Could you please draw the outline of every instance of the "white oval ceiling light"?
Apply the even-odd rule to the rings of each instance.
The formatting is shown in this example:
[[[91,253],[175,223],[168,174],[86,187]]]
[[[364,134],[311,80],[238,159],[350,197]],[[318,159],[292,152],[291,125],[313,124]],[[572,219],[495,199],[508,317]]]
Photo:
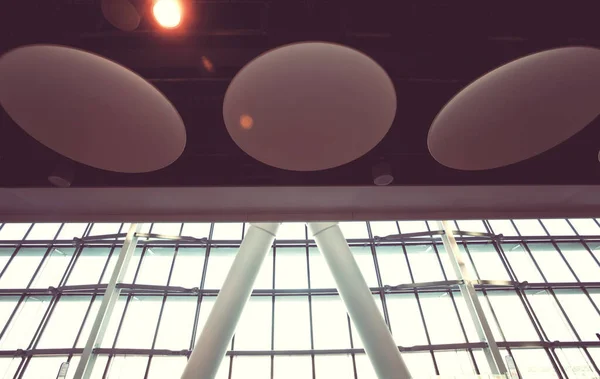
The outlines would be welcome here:
[[[138,28],[141,21],[141,18],[135,6],[128,0],[102,0],[101,5],[101,10],[106,19],[115,27],[123,31],[131,32]]]
[[[183,152],[186,142],[186,131],[182,119],[174,107],[156,88],[139,76],[126,68],[99,56],[67,47],[43,45],[35,45],[15,49],[0,57],[0,103],[12,119],[31,136],[51,149],[75,161],[104,170],[127,173],[138,173],[158,170],[174,162]]]
[[[560,144],[584,128],[600,114],[600,50],[586,47],[567,47],[538,53],[516,60],[498,68],[472,83],[452,99],[436,117],[429,131],[428,140],[429,151],[438,162],[448,167],[463,170],[483,170],[505,166],[522,161],[542,153]]]
[[[381,141],[390,128],[396,114],[396,96],[394,86],[388,75],[374,60],[362,53],[353,49],[330,43],[311,42],[287,45],[265,53],[247,64],[234,78],[225,95],[223,110],[224,120],[228,131],[235,143],[250,156],[270,166],[295,171],[313,171],[333,168],[355,160],[369,151]]]

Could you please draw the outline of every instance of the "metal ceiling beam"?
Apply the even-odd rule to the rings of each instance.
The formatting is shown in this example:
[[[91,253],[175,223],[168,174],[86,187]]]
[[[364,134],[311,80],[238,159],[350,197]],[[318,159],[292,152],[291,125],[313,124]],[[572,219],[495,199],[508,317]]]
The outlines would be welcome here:
[[[483,349],[485,356],[493,374],[498,375],[503,375],[507,373],[507,369],[480,302],[474,286],[474,282],[458,248],[452,229],[448,221],[438,221],[439,229],[445,232],[442,236],[442,240],[446,251],[458,279],[464,281],[459,287],[473,321],[477,332],[481,340],[487,342],[487,347]]]
[[[135,250],[138,238],[135,233],[139,233],[143,224],[132,223],[130,227],[120,252],[113,272],[108,284],[95,320],[93,324],[79,363],[74,374],[74,378],[81,379],[90,379],[97,355],[93,353],[94,349],[98,347],[101,343],[111,314],[119,297],[121,289],[116,285],[122,281],[127,270],[128,265]]]

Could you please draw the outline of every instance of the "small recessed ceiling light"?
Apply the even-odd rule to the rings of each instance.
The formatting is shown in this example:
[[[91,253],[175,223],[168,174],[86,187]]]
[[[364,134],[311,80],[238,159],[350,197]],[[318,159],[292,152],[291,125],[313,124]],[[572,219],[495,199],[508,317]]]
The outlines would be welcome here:
[[[375,185],[380,186],[387,186],[393,182],[394,178],[392,174],[391,167],[387,162],[380,162],[373,166],[372,170],[373,180]]]

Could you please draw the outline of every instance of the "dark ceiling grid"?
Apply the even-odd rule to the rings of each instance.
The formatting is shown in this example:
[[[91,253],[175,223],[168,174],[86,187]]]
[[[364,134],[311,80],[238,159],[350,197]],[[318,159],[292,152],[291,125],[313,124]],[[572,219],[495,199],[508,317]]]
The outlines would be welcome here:
[[[171,166],[154,173],[131,175],[111,173],[77,164],[73,186],[117,186],[371,185],[370,167],[383,158],[391,163],[396,179],[393,185],[574,184],[600,184],[600,167],[597,159],[600,119],[558,147],[530,160],[503,168],[480,172],[462,172],[440,166],[428,153],[426,143],[427,131],[434,117],[449,99],[468,83],[492,69],[524,55],[554,47],[583,44],[600,47],[600,31],[593,16],[600,6],[592,2],[496,2],[492,3],[441,1],[319,1],[297,0],[246,1],[234,0],[194,1],[189,22],[178,31],[167,33],[158,29],[146,14],[138,32],[128,33],[115,30],[103,19],[96,0],[23,0],[16,4],[10,18],[0,23],[7,32],[0,35],[0,52],[29,43],[52,43],[65,44],[98,53],[131,68],[157,86],[179,110],[188,128],[188,144],[182,157]],[[342,167],[320,172],[288,172],[270,167],[254,160],[237,148],[224,128],[221,111],[222,100],[230,80],[243,65],[261,53],[282,44],[312,39],[343,43],[368,53],[387,70],[397,87],[398,111],[394,124],[385,139],[367,155]],[[0,113],[0,187],[49,186],[46,177],[59,156],[30,138],[15,125],[2,109]],[[206,70],[205,59],[210,62],[212,70]]]

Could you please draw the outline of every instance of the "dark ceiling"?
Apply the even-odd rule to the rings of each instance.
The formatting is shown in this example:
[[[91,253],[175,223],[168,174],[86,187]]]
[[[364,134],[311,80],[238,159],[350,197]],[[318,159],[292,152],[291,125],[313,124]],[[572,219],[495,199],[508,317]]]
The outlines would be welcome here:
[[[535,158],[503,168],[480,172],[464,172],[442,167],[428,153],[426,139],[429,126],[437,113],[451,97],[470,82],[492,69],[519,57],[549,48],[576,45],[600,46],[600,1],[510,1],[350,0],[190,1],[185,23],[176,31],[167,32],[157,27],[149,13],[149,1],[135,1],[144,14],[140,29],[130,33],[116,30],[103,18],[98,0],[10,0],[0,14],[0,53],[18,46],[35,43],[53,43],[77,47],[97,53],[125,65],[150,81],[173,102],[186,123],[188,138],[186,150],[177,162],[162,170],[145,174],[116,174],[77,164],[73,187],[102,186],[201,186],[372,185],[371,166],[383,158],[392,164],[396,185],[569,184],[600,184],[600,165],[598,158],[600,135],[600,116],[583,131],[559,146]],[[242,66],[264,51],[288,43],[307,40],[333,41],[359,49],[370,55],[386,69],[396,85],[398,104],[396,120],[386,138],[367,155],[342,167],[319,172],[290,172],[266,166],[243,153],[229,137],[222,119],[222,100],[229,81]],[[48,187],[47,176],[61,157],[27,136],[2,110],[0,116],[0,187]]]

